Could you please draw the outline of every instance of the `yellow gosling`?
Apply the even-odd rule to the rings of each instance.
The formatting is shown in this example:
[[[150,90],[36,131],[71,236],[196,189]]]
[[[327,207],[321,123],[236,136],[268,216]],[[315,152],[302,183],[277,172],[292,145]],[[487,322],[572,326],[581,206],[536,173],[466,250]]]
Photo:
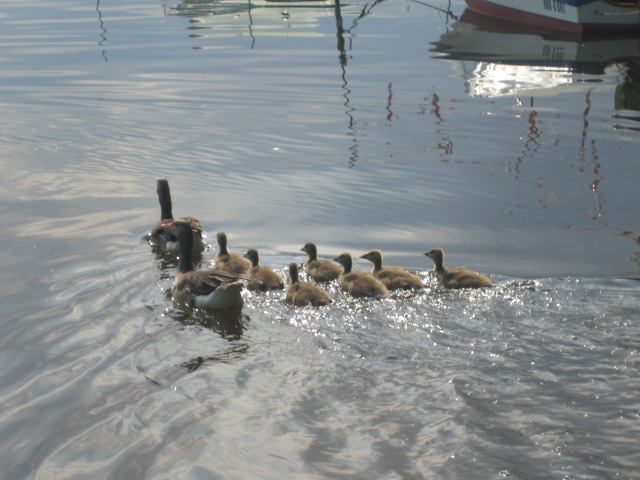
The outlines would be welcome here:
[[[434,261],[435,267],[434,272],[444,287],[453,289],[466,288],[478,288],[491,287],[494,283],[486,276],[469,270],[463,267],[451,268],[444,267],[444,250],[441,248],[435,248],[423,254]]]
[[[425,284],[420,277],[405,270],[399,267],[382,267],[383,257],[381,250],[373,250],[360,257],[372,262],[373,266],[372,275],[383,283],[388,290],[407,289],[405,290],[425,288]]]
[[[290,282],[286,290],[285,303],[294,306],[305,306],[310,305],[315,307],[329,305],[332,301],[330,295],[325,291],[310,282],[300,282],[298,278],[298,267],[296,263],[289,263],[289,272]]]
[[[242,256],[230,253],[227,248],[227,235],[223,232],[219,232],[217,235],[218,250],[214,259],[214,267],[217,269],[226,271],[231,273],[242,274],[248,273],[252,266],[251,262]]]
[[[251,262],[252,266],[248,273],[249,275],[249,280],[247,286],[249,290],[259,291],[280,290],[284,289],[284,279],[271,268],[267,266],[259,266],[259,255],[257,249],[249,249],[244,256],[246,258]]]
[[[319,260],[317,257],[317,248],[315,244],[311,242],[307,242],[301,250],[308,254],[308,258],[305,267],[307,273],[315,282],[328,282],[337,279],[342,270],[339,266],[329,260]]]
[[[353,262],[352,257],[349,253],[344,253],[334,259],[337,262],[342,265],[343,269],[338,278],[338,283],[340,287],[354,297],[358,298],[365,297],[375,297],[382,298],[387,297],[389,293],[386,287],[380,281],[369,274],[364,272],[358,272],[352,271],[352,266]]]

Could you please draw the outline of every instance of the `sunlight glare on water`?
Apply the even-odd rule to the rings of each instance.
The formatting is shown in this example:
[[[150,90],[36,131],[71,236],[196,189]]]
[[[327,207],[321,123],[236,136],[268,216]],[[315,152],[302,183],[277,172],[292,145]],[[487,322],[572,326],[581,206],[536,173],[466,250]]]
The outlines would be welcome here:
[[[361,3],[190,1],[8,2],[0,15],[0,110],[2,242],[2,314],[0,318],[1,477],[13,479],[228,479],[637,478],[640,467],[636,446],[640,431],[637,389],[640,364],[640,236],[637,210],[640,52],[637,36],[570,39],[475,15],[459,0],[432,4],[410,0]],[[301,246],[316,241],[322,260],[350,251],[357,271],[370,271],[371,263],[358,257],[375,247],[384,251],[384,265],[399,265],[421,276],[427,287],[377,300],[352,298],[333,282],[323,285],[334,301],[325,308],[285,306],[283,292],[244,292],[244,307],[227,311],[189,310],[172,302],[170,291],[177,266],[177,256],[150,245],[146,236],[159,217],[154,178],[169,178],[175,216],[193,215],[202,222],[207,245],[197,268],[209,268],[217,251],[216,232],[226,231],[234,254],[258,248],[261,262],[286,277],[287,264],[306,262]],[[494,288],[450,291],[439,284],[424,251],[443,246],[448,267],[462,265],[491,276]]]

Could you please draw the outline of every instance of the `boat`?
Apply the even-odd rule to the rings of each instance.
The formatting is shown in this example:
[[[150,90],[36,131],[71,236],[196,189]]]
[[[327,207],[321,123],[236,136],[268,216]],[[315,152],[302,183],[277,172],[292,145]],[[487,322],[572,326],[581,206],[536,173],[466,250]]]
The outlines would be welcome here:
[[[583,33],[635,31],[640,30],[640,0],[466,0],[467,5],[472,9],[484,14],[518,22],[563,31]]]

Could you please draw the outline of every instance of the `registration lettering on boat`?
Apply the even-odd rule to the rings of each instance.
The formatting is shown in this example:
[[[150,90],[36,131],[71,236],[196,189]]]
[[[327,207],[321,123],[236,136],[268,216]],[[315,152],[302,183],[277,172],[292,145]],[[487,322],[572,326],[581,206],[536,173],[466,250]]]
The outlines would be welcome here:
[[[565,4],[563,0],[543,0],[545,10],[562,13],[565,13]]]

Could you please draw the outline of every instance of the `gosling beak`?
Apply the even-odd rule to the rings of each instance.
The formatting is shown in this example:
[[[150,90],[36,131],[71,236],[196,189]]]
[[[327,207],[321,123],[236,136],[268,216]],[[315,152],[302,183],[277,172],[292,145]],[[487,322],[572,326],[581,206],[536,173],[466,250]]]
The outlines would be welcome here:
[[[364,254],[359,257],[359,258],[368,259],[368,255],[366,254]]]

